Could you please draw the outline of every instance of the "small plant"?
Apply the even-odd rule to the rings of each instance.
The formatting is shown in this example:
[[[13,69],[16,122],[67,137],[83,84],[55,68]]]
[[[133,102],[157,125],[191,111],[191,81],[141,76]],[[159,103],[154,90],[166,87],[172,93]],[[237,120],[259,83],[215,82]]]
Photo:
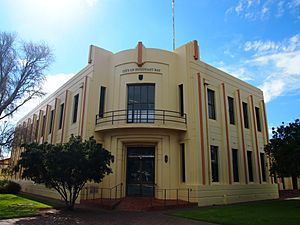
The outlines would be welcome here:
[[[19,193],[20,189],[21,191],[21,187],[18,183],[11,181],[7,180],[3,180],[1,181],[0,182],[0,194],[15,194]]]

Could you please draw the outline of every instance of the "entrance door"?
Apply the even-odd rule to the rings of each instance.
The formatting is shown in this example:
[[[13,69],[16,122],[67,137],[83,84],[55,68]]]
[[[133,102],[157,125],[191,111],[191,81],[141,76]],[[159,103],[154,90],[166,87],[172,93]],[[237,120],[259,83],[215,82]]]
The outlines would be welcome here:
[[[154,156],[155,151],[154,147],[128,147],[127,152],[127,196],[153,196],[154,192],[154,164],[155,154]]]

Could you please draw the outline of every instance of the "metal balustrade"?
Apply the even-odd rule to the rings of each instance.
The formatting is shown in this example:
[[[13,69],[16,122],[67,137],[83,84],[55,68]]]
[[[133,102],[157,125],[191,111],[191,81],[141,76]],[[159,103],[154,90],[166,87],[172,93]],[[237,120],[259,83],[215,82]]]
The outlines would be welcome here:
[[[108,111],[101,114],[96,115],[96,125],[101,124],[112,124],[112,125],[117,123],[122,122],[129,124],[139,124],[144,123],[155,124],[159,123],[160,124],[174,123],[187,124],[187,118],[186,113],[181,113],[176,111],[156,109],[123,109],[121,110]]]

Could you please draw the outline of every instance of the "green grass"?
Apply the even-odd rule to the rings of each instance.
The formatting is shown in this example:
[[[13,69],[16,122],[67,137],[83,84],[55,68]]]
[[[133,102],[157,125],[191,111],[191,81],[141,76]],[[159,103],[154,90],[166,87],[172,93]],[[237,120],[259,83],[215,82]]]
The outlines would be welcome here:
[[[172,215],[175,215],[181,217],[188,218],[196,220],[229,225],[300,225],[300,198],[295,198],[288,200],[278,200],[266,201],[247,203],[225,206],[206,207],[189,210],[182,211],[178,211]]]
[[[11,194],[0,194],[0,219],[16,218],[18,217],[33,216],[38,214],[38,210],[41,209],[49,209],[53,207],[49,205],[48,205],[32,200],[22,197]]]

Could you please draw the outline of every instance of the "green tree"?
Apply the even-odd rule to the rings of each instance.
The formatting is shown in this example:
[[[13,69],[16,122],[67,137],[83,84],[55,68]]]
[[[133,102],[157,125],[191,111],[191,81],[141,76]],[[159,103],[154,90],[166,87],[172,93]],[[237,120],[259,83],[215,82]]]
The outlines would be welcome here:
[[[270,170],[271,175],[282,177],[292,177],[293,189],[298,189],[297,179],[300,175],[300,120],[296,119],[295,121],[286,125],[283,122],[281,126],[276,128],[272,128],[272,137],[270,140],[269,144],[265,146],[265,150],[271,161],[271,165]]]
[[[109,151],[105,149],[99,144],[98,145],[93,137],[88,140],[82,141],[81,136],[71,136],[68,143],[54,145],[46,143],[42,144],[33,143],[24,145],[25,151],[21,154],[21,158],[17,164],[16,171],[22,171],[22,178],[30,179],[36,183],[41,184],[45,184],[46,187],[55,189],[61,196],[64,200],[68,209],[74,209],[75,202],[81,190],[88,181],[101,182],[105,175],[112,173],[110,166],[113,157]]]

